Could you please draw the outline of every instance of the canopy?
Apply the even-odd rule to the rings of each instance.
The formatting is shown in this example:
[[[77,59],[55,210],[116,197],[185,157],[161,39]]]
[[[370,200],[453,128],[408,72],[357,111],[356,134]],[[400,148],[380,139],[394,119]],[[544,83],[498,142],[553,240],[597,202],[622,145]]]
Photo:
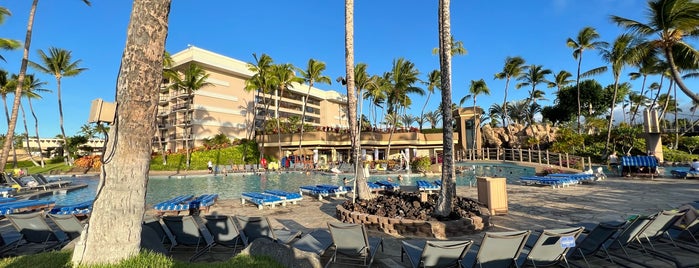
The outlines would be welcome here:
[[[653,156],[626,156],[622,157],[622,166],[626,166],[647,167],[657,167],[658,163],[657,164],[657,160],[658,159]]]
[[[312,150],[305,148],[300,148],[302,149],[298,149],[293,152],[293,155],[312,155],[314,154]]]

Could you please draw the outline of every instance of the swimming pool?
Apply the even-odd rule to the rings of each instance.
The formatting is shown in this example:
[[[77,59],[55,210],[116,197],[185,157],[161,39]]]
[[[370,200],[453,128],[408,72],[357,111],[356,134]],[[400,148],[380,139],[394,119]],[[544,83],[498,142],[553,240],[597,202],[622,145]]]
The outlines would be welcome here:
[[[186,178],[151,177],[149,180],[146,198],[146,202],[149,206],[177,195],[189,194],[198,195],[209,193],[217,193],[221,199],[239,198],[243,192],[258,192],[273,189],[277,189],[296,192],[302,185],[327,184],[341,185],[343,177],[350,179],[354,176],[348,175],[331,176],[319,173],[284,172],[280,173],[271,172],[257,175],[249,174],[210,175],[190,176]],[[510,164],[458,163],[457,166],[468,168],[462,173],[456,175],[457,186],[464,186],[475,185],[475,176],[505,177],[509,183],[517,182],[520,176],[534,176],[536,171],[532,168]],[[67,205],[87,201],[94,198],[98,182],[97,177],[76,177],[68,178],[78,184],[85,183],[88,187],[63,194],[58,194],[41,198],[43,200],[53,200],[58,205]],[[425,176],[418,174],[403,175],[402,185],[416,185],[416,180],[438,180],[441,175]],[[386,180],[390,175],[395,181],[397,174],[378,175],[372,174],[368,181]]]

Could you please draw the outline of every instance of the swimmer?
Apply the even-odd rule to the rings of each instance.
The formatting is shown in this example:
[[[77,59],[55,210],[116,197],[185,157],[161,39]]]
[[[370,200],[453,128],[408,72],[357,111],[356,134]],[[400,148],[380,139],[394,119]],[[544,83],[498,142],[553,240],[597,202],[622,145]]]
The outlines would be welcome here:
[[[389,178],[388,176],[387,181],[392,182],[393,180],[390,176]]]
[[[403,180],[402,175],[398,175],[398,177],[397,177],[399,181],[402,181]]]

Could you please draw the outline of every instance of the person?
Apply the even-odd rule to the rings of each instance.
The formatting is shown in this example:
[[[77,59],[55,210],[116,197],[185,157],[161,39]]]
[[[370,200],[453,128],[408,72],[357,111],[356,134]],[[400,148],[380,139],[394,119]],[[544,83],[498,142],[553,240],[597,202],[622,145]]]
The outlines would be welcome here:
[[[393,180],[390,176],[389,178],[388,176],[387,181],[392,182]]]
[[[213,166],[212,161],[208,161],[207,166],[208,171],[210,174],[213,173]]]
[[[347,177],[343,177],[343,185],[346,186],[347,186],[348,182]]]
[[[397,178],[399,180],[397,181],[402,181],[403,180],[402,175],[399,174]]]
[[[617,172],[618,166],[618,157],[616,153],[617,152],[612,152],[610,156],[609,155],[608,160],[610,167],[610,169],[614,171],[616,175]]]
[[[699,160],[697,159],[693,159],[693,161],[690,167],[690,171],[699,171]]]

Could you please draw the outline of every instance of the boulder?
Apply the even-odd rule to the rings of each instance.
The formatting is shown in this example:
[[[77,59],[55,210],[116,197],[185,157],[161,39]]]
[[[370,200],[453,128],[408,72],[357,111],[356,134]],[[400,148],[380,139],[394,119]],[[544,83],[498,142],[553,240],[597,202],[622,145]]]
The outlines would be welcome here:
[[[299,250],[286,245],[284,245],[274,242],[269,239],[256,239],[245,248],[240,254],[245,254],[259,256],[267,256],[273,259],[279,263],[284,267],[299,268],[322,268],[323,266],[320,261],[320,257],[316,254]]]
[[[513,123],[507,127],[507,131],[503,128],[494,128],[489,125],[482,126],[481,132],[487,146],[492,147],[523,148],[528,147],[528,139],[531,137],[535,137],[542,143],[551,143],[555,141],[558,128],[547,124],[545,125],[536,125],[529,127],[521,124]]]

